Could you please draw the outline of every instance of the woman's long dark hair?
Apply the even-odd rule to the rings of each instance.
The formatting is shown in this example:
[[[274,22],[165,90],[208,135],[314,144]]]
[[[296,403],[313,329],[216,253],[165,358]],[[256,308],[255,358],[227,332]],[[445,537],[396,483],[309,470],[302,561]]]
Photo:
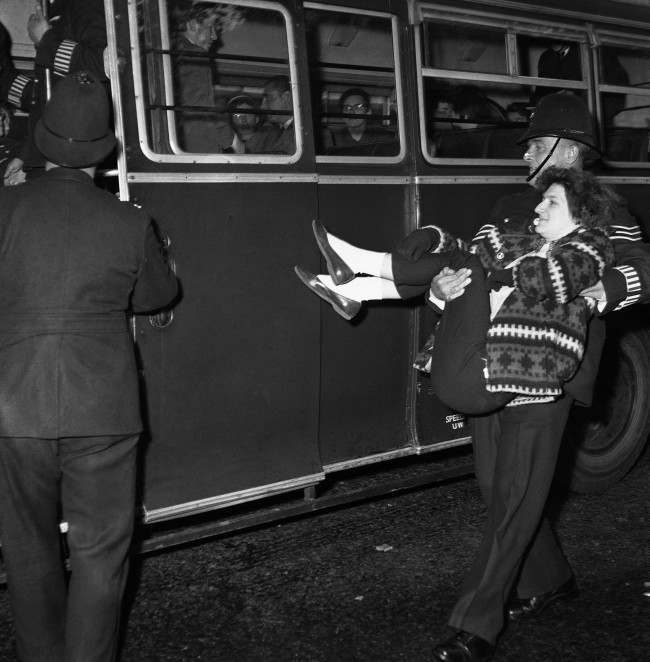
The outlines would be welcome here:
[[[552,184],[557,184],[563,187],[567,200],[569,212],[580,225],[587,228],[608,226],[614,216],[613,209],[622,204],[622,200],[610,187],[600,183],[596,177],[590,173],[581,170],[562,168],[552,166],[545,170],[539,177],[536,183],[536,188],[545,192]]]

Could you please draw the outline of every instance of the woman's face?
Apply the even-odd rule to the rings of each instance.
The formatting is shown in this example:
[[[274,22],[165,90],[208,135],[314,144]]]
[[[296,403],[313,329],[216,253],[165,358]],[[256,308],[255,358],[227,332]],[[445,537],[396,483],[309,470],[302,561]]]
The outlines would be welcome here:
[[[369,111],[368,105],[364,98],[360,95],[353,94],[346,97],[342,105],[342,112],[348,114],[367,115]],[[362,116],[358,117],[349,117],[345,118],[346,125],[350,128],[356,128],[365,125],[367,118]]]
[[[577,227],[578,223],[572,216],[569,210],[568,203],[564,187],[554,182],[543,194],[543,200],[536,206],[535,211],[538,216],[534,221],[535,231],[548,241],[554,241],[573,231]]]

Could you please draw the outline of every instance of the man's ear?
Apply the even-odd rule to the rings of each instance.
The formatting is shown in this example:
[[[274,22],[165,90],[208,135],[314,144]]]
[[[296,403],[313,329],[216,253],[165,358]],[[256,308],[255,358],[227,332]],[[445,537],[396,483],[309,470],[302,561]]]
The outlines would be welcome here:
[[[291,90],[287,90],[282,93],[283,104],[284,103],[287,109],[291,109],[293,104]]]
[[[578,146],[574,144],[565,145],[565,156],[567,161],[567,165],[573,165],[579,161],[580,154]]]

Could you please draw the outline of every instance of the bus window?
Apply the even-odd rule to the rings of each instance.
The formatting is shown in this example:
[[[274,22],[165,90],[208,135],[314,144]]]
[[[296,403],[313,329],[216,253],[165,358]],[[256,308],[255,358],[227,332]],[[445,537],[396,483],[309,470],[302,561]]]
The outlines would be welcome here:
[[[520,35],[517,40],[519,60],[520,74],[524,76],[572,81],[581,81],[583,77],[582,55],[579,43],[567,40],[556,40],[534,36]],[[534,106],[542,96],[558,91],[563,88],[555,86],[539,85],[534,88],[531,99],[531,105]]]
[[[506,42],[503,29],[495,27],[481,27],[471,24],[457,24],[442,20],[438,22],[429,22],[424,24],[424,60],[425,66],[433,68],[473,72],[500,74],[507,74]]]
[[[142,99],[140,130],[144,133],[150,157],[160,161],[216,162],[236,159],[238,155],[296,155],[297,149],[294,109],[296,100],[293,70],[294,66],[289,57],[289,20],[286,11],[276,3],[197,2],[189,3],[178,0],[144,0],[138,7],[140,66],[139,72],[141,77]]]
[[[650,107],[650,42],[647,46],[615,45],[603,43],[598,49],[599,90],[605,141],[605,157],[611,161],[645,163],[649,162]]]
[[[400,151],[398,95],[396,81],[396,59],[394,51],[394,25],[390,16],[358,10],[353,13],[322,7],[314,8],[306,4],[305,16],[316,149],[316,154],[327,158],[318,160],[375,159],[381,157],[399,157]]]
[[[462,14],[451,8],[424,8],[417,52],[421,77],[421,120],[423,153],[430,159],[452,159],[473,164],[477,159],[496,160],[521,158],[522,150],[517,141],[522,134],[531,110],[541,96],[560,89],[569,89],[588,99],[588,67],[584,66],[587,37],[586,31],[570,30],[563,26],[552,28],[547,24],[541,26],[495,13]]]

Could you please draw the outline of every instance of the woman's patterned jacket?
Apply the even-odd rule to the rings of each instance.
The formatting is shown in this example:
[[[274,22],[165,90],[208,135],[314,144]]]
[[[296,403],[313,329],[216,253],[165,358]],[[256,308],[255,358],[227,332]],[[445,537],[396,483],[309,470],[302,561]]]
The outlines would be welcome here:
[[[545,257],[526,255],[540,250],[545,242],[538,234],[507,234],[492,223],[482,227],[467,248],[478,256],[487,273],[504,269],[515,260],[525,255],[512,269],[514,289],[508,296],[492,321],[487,336],[487,390],[492,391],[509,391],[525,397],[517,399],[522,403],[529,398],[537,402],[554,399],[562,393],[562,384],[575,373],[583,356],[588,322],[593,310],[592,301],[579,296],[579,292],[599,281],[604,270],[614,264],[614,250],[607,231],[601,228],[587,229],[581,228],[550,244]],[[459,247],[459,241],[441,228],[434,226],[440,237],[432,252],[438,252]]]

